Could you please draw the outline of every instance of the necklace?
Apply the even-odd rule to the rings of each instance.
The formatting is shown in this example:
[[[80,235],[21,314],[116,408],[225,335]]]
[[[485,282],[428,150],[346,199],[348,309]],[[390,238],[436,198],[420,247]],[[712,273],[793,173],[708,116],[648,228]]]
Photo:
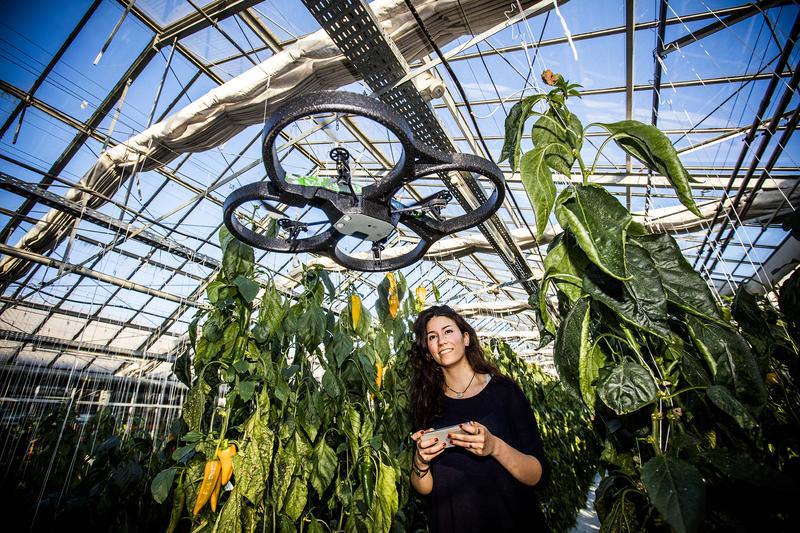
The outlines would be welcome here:
[[[462,399],[464,395],[464,393],[468,390],[472,383],[476,375],[474,371],[473,375],[465,389],[462,391],[457,391],[447,385],[446,381],[445,380],[445,385],[447,389],[448,389],[455,394],[457,399]]]

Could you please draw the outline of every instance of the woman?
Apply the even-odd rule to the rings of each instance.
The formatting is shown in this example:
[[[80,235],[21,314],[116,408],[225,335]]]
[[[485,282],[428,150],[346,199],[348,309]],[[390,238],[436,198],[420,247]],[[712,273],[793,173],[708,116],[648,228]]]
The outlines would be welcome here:
[[[429,507],[429,527],[432,532],[467,531],[539,531],[547,529],[533,488],[545,478],[546,465],[539,433],[531,407],[518,385],[499,373],[498,369],[486,360],[475,331],[461,316],[448,306],[434,306],[423,311],[414,324],[414,344],[411,351],[412,376],[411,391],[411,415],[415,428],[422,428],[411,435],[415,445],[410,482],[417,492],[426,496]],[[449,433],[453,447],[440,439],[424,437],[434,428],[442,428],[459,424],[464,433]]]

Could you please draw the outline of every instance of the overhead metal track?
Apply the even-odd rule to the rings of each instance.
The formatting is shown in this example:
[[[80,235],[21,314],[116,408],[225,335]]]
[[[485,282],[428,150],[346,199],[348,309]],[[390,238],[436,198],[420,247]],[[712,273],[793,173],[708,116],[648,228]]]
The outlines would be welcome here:
[[[65,212],[77,218],[81,218],[122,235],[124,235],[164,251],[186,259],[210,269],[215,270],[220,267],[220,262],[212,257],[205,255],[165,237],[125,222],[57,195],[38,186],[18,179],[4,173],[0,172],[0,188],[27,198],[31,200]]]
[[[358,0],[303,0],[304,4],[349,61],[370,89],[379,94],[381,100],[392,107],[408,120],[416,139],[430,146],[449,153],[457,152],[455,147],[412,81],[393,87],[396,82],[408,74],[410,69],[399,51],[386,35],[365,2]],[[539,290],[532,279],[532,271],[500,218],[496,215],[478,227],[516,278],[520,279],[529,294],[534,294]],[[482,188],[472,175],[461,174],[460,180],[463,184],[463,188],[454,184],[445,176],[441,176],[445,184],[462,206],[468,211],[487,200]]]

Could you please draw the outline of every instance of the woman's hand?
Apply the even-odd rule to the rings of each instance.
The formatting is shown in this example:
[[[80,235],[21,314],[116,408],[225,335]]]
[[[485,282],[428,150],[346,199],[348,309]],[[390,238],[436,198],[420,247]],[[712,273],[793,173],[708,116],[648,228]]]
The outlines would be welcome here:
[[[444,451],[445,447],[445,442],[440,442],[438,438],[433,438],[427,439],[423,438],[424,434],[433,430],[433,428],[416,431],[410,436],[416,445],[416,451],[413,459],[419,467],[424,469],[430,462]]]
[[[454,433],[450,434],[450,440],[453,445],[460,446],[479,456],[490,456],[494,453],[495,445],[498,439],[483,425],[474,421],[459,425],[467,434]]]

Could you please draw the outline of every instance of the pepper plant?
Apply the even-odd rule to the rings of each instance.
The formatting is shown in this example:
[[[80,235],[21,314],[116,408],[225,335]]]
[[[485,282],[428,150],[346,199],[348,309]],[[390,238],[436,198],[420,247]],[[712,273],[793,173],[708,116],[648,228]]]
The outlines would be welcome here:
[[[553,211],[562,231],[548,246],[539,296],[531,301],[537,310],[543,344],[555,340],[554,358],[561,380],[583,400],[605,445],[602,458],[608,470],[598,490],[595,505],[605,531],[673,528],[677,532],[726,529],[732,524],[787,524],[786,494],[796,494],[797,486],[782,470],[788,457],[797,456],[797,442],[784,442],[788,449],[776,451],[762,425],[776,417],[768,409],[767,374],[781,364],[738,330],[745,319],[717,301],[704,280],[691,268],[671,235],[648,232],[615,197],[591,179],[603,149],[612,142],[651,171],[668,179],[684,207],[699,216],[690,188],[691,179],[668,138],[654,126],[631,120],[584,125],[567,107],[568,98],[580,97],[579,85],[571,84],[549,70],[542,76],[553,90],[524,98],[513,107],[507,119],[502,155],[520,175],[535,211],[537,235],[541,236]],[[590,164],[583,159],[581,149],[588,129],[601,129],[609,134]],[[788,359],[797,362],[797,348],[779,320],[771,331],[773,345],[779,341]],[[552,171],[568,176],[577,165],[582,179],[557,193]],[[529,134],[534,148],[522,154],[521,143],[529,117],[536,117]],[[798,434],[795,414],[782,421]],[[742,494],[760,503],[741,505]],[[555,292],[557,304],[554,308],[547,297]]]
[[[301,293],[286,296],[271,283],[259,284],[252,248],[234,239],[224,229],[219,233],[223,257],[221,270],[206,289],[210,310],[200,312],[190,326],[190,349],[176,361],[175,373],[190,388],[183,407],[184,432],[172,458],[175,463],[155,476],[151,488],[155,500],[172,502],[172,517],[167,530],[230,532],[249,531],[385,531],[409,518],[397,511],[408,502],[410,458],[406,355],[410,340],[408,320],[413,319],[414,304],[402,275],[388,275],[379,286],[376,323],[355,293],[346,296],[347,303],[339,315],[329,309],[337,294],[325,270],[305,270]],[[233,477],[223,488],[214,462],[233,445]]]

